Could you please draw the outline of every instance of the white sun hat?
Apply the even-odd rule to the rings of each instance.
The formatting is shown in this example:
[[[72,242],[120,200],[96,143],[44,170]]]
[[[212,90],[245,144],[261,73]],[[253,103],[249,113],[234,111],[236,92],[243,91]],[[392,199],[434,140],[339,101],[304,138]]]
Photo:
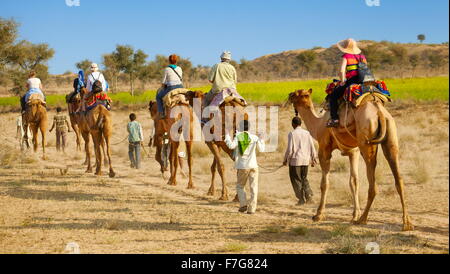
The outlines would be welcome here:
[[[96,63],[92,63],[90,68],[92,72],[98,71],[98,65]]]
[[[221,59],[224,59],[231,60],[231,52],[229,51],[224,51],[221,55],[221,57],[220,55]]]

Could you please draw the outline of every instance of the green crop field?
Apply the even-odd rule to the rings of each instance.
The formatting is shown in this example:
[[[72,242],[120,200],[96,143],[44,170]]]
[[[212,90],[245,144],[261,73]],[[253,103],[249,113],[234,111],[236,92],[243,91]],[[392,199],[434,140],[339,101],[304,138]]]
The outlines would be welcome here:
[[[299,89],[313,89],[313,100],[317,103],[321,102],[326,95],[324,91],[327,84],[331,80],[312,80],[308,81],[274,82],[248,83],[240,83],[237,87],[242,96],[251,102],[258,103],[284,103],[289,93]],[[405,99],[409,99],[421,101],[430,101],[434,100],[449,101],[449,77],[432,77],[430,78],[385,79],[388,88],[394,100]],[[146,103],[150,100],[155,98],[155,90],[148,91],[132,96],[127,92],[119,92],[110,95],[114,102],[120,102],[120,104],[139,104]],[[65,105],[65,95],[50,95],[46,97],[49,106]],[[19,102],[18,97],[4,97],[0,99],[0,106],[18,106]],[[202,87],[195,87],[191,90],[200,90],[206,93],[211,86],[204,86]]]

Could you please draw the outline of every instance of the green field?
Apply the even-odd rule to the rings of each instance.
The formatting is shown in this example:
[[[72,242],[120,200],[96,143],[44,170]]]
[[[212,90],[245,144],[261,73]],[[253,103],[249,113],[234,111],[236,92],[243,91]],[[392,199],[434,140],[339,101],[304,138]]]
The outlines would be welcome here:
[[[324,91],[327,84],[331,80],[312,80],[308,81],[276,82],[250,83],[240,83],[237,88],[243,97],[252,102],[257,103],[284,103],[289,93],[299,89],[313,89],[313,100],[317,103],[321,102],[326,95]],[[421,101],[431,101],[435,100],[444,101],[449,101],[449,77],[431,77],[432,78],[384,79],[394,100],[405,99],[409,99]],[[155,90],[144,92],[133,97],[127,92],[121,92],[110,95],[114,102],[120,102],[120,104],[139,104],[146,103],[150,100],[155,98]],[[48,95],[46,100],[49,106],[65,105],[65,95]],[[19,102],[18,97],[4,97],[0,99],[0,106],[19,106]],[[204,86],[202,87],[195,87],[191,90],[199,90],[207,92],[211,86]]]

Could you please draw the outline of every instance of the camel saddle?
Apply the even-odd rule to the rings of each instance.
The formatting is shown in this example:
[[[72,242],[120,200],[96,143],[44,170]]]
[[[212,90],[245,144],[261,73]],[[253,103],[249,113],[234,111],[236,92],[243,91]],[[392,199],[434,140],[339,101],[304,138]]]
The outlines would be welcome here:
[[[248,105],[245,99],[238,93],[236,89],[230,88],[226,88],[222,90],[222,91],[215,95],[209,106],[218,107],[222,106],[224,104],[230,103],[234,102],[244,107]]]
[[[186,95],[190,90],[188,89],[183,88],[179,88],[171,91],[163,97],[163,102],[166,107],[171,108],[179,104],[188,105],[189,105],[189,101],[187,100]],[[160,89],[156,92],[160,92],[161,87]]]
[[[362,84],[354,84],[349,87],[345,90],[344,95],[338,100],[339,110],[348,101],[352,107],[357,108],[364,100],[367,96],[372,95],[376,99],[378,99],[384,104],[388,102],[392,102],[389,91],[388,91],[384,82],[382,81],[377,81],[373,82],[369,82]],[[330,93],[329,89],[337,87],[340,83],[335,81],[327,86],[327,93]],[[324,109],[329,111],[328,96],[325,99]]]
[[[111,109],[111,104],[112,100],[108,95],[106,92],[98,92],[100,93],[92,94],[86,98],[86,102],[87,102],[86,106],[86,110],[89,111],[99,105],[103,105],[109,112]]]
[[[29,98],[28,99],[27,105],[28,104],[29,104],[34,100],[40,100],[42,105],[46,105],[45,98],[41,95],[43,94],[36,93],[32,93],[34,94],[31,94]]]

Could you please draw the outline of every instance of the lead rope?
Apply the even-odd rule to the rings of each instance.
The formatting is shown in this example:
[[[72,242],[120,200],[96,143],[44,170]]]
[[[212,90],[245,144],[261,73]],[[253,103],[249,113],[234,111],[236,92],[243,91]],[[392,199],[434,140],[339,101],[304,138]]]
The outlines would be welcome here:
[[[348,111],[348,105],[351,103],[347,102],[346,103],[346,107],[345,116],[344,127],[348,134],[355,140],[357,140],[357,139],[348,129],[347,125]],[[354,111],[353,113],[354,119],[355,117]],[[353,111],[353,108],[351,108],[352,110]]]

